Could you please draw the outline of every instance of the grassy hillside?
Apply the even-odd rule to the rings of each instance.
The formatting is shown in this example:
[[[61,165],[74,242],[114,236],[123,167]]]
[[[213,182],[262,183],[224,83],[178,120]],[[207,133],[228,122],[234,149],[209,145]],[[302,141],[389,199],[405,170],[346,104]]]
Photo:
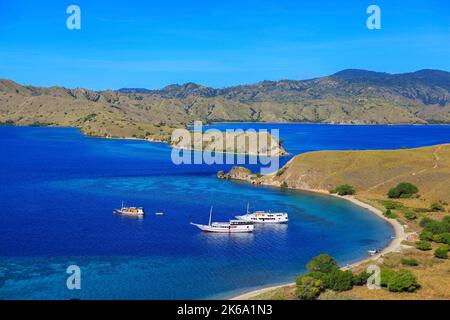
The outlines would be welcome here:
[[[9,80],[0,80],[0,123],[20,125],[47,125],[80,127],[86,134],[105,137],[133,137],[151,140],[167,140],[173,127],[182,127],[198,119],[206,123],[216,121],[299,122],[345,123],[366,124],[409,123],[450,123],[450,72],[427,70],[397,75],[359,70],[345,70],[330,76],[302,81],[287,80],[277,81],[265,81],[252,85],[244,85],[220,89],[206,87],[191,83],[180,85],[171,85],[160,90],[132,89],[98,91],[76,88],[24,86]]]
[[[389,189],[401,182],[410,182],[418,186],[420,198],[408,199],[410,203],[420,204],[440,200],[450,202],[450,144],[444,144],[435,146],[411,149],[364,151],[321,151],[302,154],[295,157],[276,175],[264,178],[275,184],[281,184],[285,182],[289,187],[305,189],[316,189],[328,191],[341,184],[351,184],[356,190],[358,195],[373,198],[385,197]]]

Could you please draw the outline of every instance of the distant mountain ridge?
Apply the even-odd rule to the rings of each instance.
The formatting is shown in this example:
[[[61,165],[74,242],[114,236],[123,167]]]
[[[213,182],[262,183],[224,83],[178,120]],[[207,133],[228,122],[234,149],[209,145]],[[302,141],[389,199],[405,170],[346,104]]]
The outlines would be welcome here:
[[[266,80],[252,85],[242,85],[217,89],[208,87],[193,83],[179,84],[170,85],[158,90],[130,88],[123,88],[116,91],[123,93],[131,93],[152,94],[167,98],[186,98],[190,96],[199,97],[216,97],[220,96],[230,99],[237,99],[244,102],[257,101],[259,96],[266,94],[263,98],[275,100],[281,99],[277,94],[287,94],[288,100],[295,100],[296,98],[315,97],[319,94],[337,94],[341,93],[356,94],[369,86],[378,86],[370,89],[387,90],[410,99],[421,99],[424,104],[436,104],[444,105],[450,102],[450,73],[445,71],[425,69],[410,73],[394,74],[357,69],[345,69],[330,76],[305,80],[290,80],[270,81]],[[409,89],[417,90],[422,86],[427,86],[427,92],[419,93],[415,96]],[[439,86],[444,92],[437,90]],[[266,96],[270,93],[274,96]],[[436,91],[431,94],[432,89]],[[342,93],[341,89],[346,89]]]
[[[304,80],[263,81],[255,84],[248,84],[222,88],[212,88],[193,83],[170,85],[158,90],[131,88],[99,91],[77,88],[24,86],[10,80],[0,80],[0,123],[20,125],[47,125],[80,127],[86,134],[108,137],[132,137],[157,141],[167,139],[173,127],[185,126],[198,119],[206,123],[221,121],[270,122],[300,122],[350,124],[409,124],[450,123],[450,72],[426,69],[408,73],[394,74],[355,69],[347,69],[328,76]]]

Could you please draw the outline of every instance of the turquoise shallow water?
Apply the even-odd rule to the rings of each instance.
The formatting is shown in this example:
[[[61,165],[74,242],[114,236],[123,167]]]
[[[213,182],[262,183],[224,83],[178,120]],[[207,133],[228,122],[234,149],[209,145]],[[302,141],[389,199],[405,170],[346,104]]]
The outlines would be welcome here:
[[[175,166],[170,161],[170,150],[166,145],[136,141],[95,139],[81,136],[76,129],[56,128],[22,128],[0,127],[0,147],[5,157],[1,157],[0,200],[4,209],[0,214],[0,299],[187,299],[225,297],[253,288],[289,281],[304,270],[305,263],[313,256],[323,252],[331,253],[342,264],[355,261],[365,256],[368,249],[387,246],[393,231],[387,223],[357,206],[340,199],[303,192],[287,191],[215,179],[215,172],[223,166]],[[230,235],[204,234],[188,224],[192,221],[207,222],[210,205],[214,206],[215,219],[224,220],[243,211],[248,200],[253,208],[289,211],[291,222],[287,225],[258,227],[253,234]],[[144,220],[114,216],[111,210],[120,205],[121,200],[144,206],[149,214]],[[82,271],[82,290],[66,289],[66,266],[78,264]],[[413,127],[424,143],[427,135],[420,130],[434,129],[432,139],[450,140],[447,127]],[[304,125],[292,125],[285,136],[287,148],[296,150],[295,136],[300,130],[312,131]],[[379,135],[371,145],[372,132],[368,128],[365,132],[368,147],[379,148]],[[151,215],[156,211],[165,211],[163,218]],[[309,143],[313,145],[314,135],[309,135]],[[408,140],[397,142],[408,146]]]

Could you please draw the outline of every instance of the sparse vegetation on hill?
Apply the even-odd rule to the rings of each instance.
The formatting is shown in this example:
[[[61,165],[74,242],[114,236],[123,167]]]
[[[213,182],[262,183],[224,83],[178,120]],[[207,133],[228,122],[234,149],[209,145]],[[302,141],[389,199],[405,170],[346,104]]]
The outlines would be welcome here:
[[[419,192],[419,189],[414,185],[410,183],[404,182],[400,183],[395,187],[388,190],[388,197],[391,198],[409,198],[413,196],[415,194]]]
[[[160,90],[134,89],[95,91],[77,88],[23,86],[10,80],[0,80],[0,123],[11,125],[29,125],[36,122],[45,125],[80,127],[85,134],[101,137],[139,137],[154,141],[167,141],[173,127],[183,127],[198,119],[206,123],[218,121],[275,122],[347,123],[360,124],[418,123],[450,123],[450,73],[437,70],[423,70],[411,73],[399,74],[378,73],[361,70],[344,70],[333,75],[309,80],[297,81],[293,80],[269,81],[220,89],[209,88],[193,83],[168,86]]]
[[[353,187],[347,184],[342,184],[344,185],[340,185],[330,191],[330,193],[336,193],[341,196],[347,195],[351,195],[355,194],[355,191]]]

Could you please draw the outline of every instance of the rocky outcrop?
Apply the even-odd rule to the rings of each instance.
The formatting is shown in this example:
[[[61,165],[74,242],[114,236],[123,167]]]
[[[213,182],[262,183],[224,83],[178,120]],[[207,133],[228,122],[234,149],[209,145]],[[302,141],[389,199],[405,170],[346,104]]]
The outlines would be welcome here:
[[[247,181],[251,179],[252,175],[251,171],[249,169],[242,167],[238,166],[234,166],[228,173],[226,173],[222,170],[217,173],[217,177],[220,179],[224,179],[241,180]]]

